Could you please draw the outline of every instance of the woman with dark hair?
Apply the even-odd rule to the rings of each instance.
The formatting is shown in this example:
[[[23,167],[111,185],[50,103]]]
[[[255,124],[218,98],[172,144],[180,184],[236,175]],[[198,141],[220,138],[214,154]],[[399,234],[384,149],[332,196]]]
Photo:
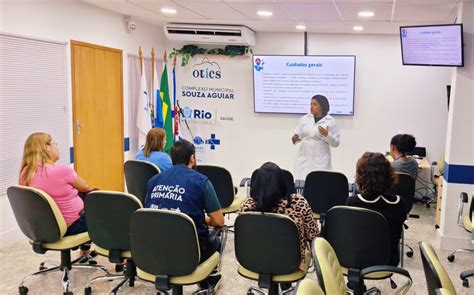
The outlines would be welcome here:
[[[322,95],[314,95],[311,100],[310,113],[301,117],[292,137],[293,145],[301,141],[301,145],[296,158],[295,167],[295,179],[305,179],[308,174],[315,170],[332,170],[330,147],[336,147],[340,144],[339,132],[333,117],[328,114],[330,107],[328,99]]]
[[[166,134],[163,128],[151,128],[147,134],[146,139],[145,145],[142,151],[140,149],[136,155],[136,159],[150,162],[154,164],[163,172],[168,169],[172,167],[172,161],[169,155],[162,151],[166,144]]]
[[[291,218],[297,225],[300,238],[301,256],[302,260],[300,266],[301,270],[306,271],[305,264],[312,257],[306,257],[306,251],[308,244],[319,235],[319,230],[314,220],[312,211],[309,204],[303,196],[296,194],[292,194],[288,193],[289,188],[286,187],[282,171],[275,163],[267,162],[260,167],[254,174],[255,176],[251,183],[250,197],[242,204],[240,212],[252,211],[269,212],[274,213],[283,214]]]
[[[415,138],[411,135],[407,134],[399,134],[392,137],[390,145],[390,154],[394,160],[391,164],[394,169],[399,172],[410,174],[415,180],[418,173],[418,164],[416,160],[409,156],[413,151],[416,146],[416,142]]]
[[[399,196],[386,193],[396,181],[396,177],[392,168],[388,160],[380,153],[365,152],[357,162],[355,183],[356,181],[361,193],[355,196],[349,197],[345,205],[370,209],[381,213],[387,220],[389,226],[391,242],[391,253],[389,265],[397,266],[399,262],[399,244],[403,224],[407,217],[405,206],[403,202]]]

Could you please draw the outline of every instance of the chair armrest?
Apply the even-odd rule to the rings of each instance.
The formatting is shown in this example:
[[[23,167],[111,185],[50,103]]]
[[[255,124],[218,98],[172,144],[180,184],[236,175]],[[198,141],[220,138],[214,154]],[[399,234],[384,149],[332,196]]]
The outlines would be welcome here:
[[[460,275],[460,278],[463,280],[470,277],[474,276],[474,269],[470,269],[470,270],[463,271]]]
[[[244,187],[250,185],[250,178],[248,177],[244,177],[241,181],[239,186],[242,187]]]
[[[406,294],[406,293],[411,286],[412,284],[412,279],[408,271],[402,268],[397,267],[388,265],[376,265],[378,266],[373,266],[362,269],[360,272],[361,277],[363,278],[367,275],[380,272],[390,272],[395,274],[399,274],[408,278],[408,281],[398,289],[400,291],[396,293]]]

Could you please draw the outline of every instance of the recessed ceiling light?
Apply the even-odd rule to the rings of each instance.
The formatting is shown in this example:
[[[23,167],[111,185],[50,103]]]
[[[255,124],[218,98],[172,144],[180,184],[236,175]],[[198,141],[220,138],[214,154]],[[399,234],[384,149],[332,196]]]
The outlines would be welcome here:
[[[372,11],[360,11],[358,14],[358,16],[363,17],[372,17],[376,14]]]
[[[304,25],[298,25],[297,24],[296,29],[301,30],[305,30],[306,28],[306,26]]]
[[[169,14],[175,14],[178,12],[175,9],[171,8],[162,8],[161,11],[162,13]]]
[[[266,11],[260,10],[262,11],[258,11],[257,13],[259,16],[268,17],[272,16],[274,14],[270,11]]]
[[[353,30],[358,31],[362,31],[364,29],[363,26],[353,26]]]

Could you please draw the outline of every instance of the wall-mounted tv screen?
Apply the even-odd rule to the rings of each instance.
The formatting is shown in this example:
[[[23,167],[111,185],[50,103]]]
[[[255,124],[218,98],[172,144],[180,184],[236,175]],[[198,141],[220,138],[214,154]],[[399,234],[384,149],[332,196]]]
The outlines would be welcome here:
[[[402,56],[402,65],[442,66],[450,66],[461,67],[464,65],[463,56],[463,29],[462,24],[452,24],[450,25],[409,26],[404,26],[400,27],[400,33]]]
[[[253,55],[254,112],[259,113],[273,113],[302,114],[310,112],[310,99],[317,94],[321,94],[327,97],[330,103],[330,114],[341,115],[354,115],[354,107],[355,67],[356,56],[297,56],[275,55]]]

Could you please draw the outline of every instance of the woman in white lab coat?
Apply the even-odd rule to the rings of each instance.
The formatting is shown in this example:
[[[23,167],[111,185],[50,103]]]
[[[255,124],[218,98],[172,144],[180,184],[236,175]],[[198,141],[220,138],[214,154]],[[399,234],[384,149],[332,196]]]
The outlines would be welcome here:
[[[332,170],[330,147],[337,147],[340,142],[340,137],[336,122],[333,117],[328,114],[329,110],[329,103],[326,97],[322,95],[316,95],[311,98],[310,114],[305,115],[300,118],[294,134],[292,137],[293,145],[301,141],[301,145],[296,158],[295,167],[295,179],[300,179],[304,180],[309,173],[315,170]]]

